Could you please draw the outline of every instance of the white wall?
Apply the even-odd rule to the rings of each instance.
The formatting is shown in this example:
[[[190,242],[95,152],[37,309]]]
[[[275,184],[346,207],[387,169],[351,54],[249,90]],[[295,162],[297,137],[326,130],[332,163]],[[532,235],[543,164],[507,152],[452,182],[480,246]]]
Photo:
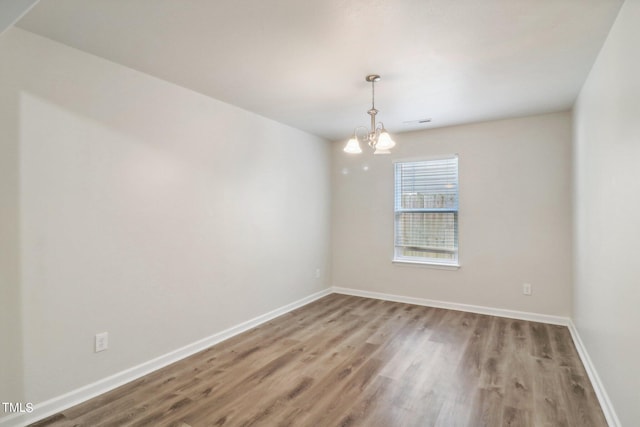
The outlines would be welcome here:
[[[640,252],[640,57],[638,49],[640,38],[640,1],[626,0],[580,94],[574,110],[575,179],[575,258],[574,321],[623,426],[640,425],[640,331],[640,263],[637,258]]]
[[[21,280],[26,400],[38,403],[153,358],[328,287],[328,262],[330,215],[330,147],[326,141],[243,110],[14,28],[2,35],[1,70],[2,98],[0,128],[18,128],[2,143],[19,148],[20,232]],[[93,334],[103,331],[110,332],[110,350],[97,354],[93,352]],[[322,270],[321,278],[315,278],[316,267]],[[17,207],[10,205],[11,216]]]
[[[413,297],[553,315],[568,316],[571,310],[571,196],[570,188],[571,165],[571,115],[560,113],[429,130],[395,135],[398,145],[391,156],[373,156],[370,151],[354,156],[342,152],[344,142],[335,142],[333,148],[332,218],[333,224],[332,247],[333,282],[335,286]],[[393,264],[393,159],[418,159],[453,153],[459,154],[460,201],[459,236],[461,268],[453,271],[403,264]],[[523,282],[533,284],[533,296],[522,295]]]
[[[23,391],[21,300],[20,291],[19,223],[18,140],[18,113],[12,106],[16,104],[17,97],[14,90],[5,82],[3,77],[11,64],[2,60],[0,55],[0,402],[20,402],[24,400]],[[6,39],[0,35],[0,52],[5,50]],[[4,411],[0,407],[0,418]]]

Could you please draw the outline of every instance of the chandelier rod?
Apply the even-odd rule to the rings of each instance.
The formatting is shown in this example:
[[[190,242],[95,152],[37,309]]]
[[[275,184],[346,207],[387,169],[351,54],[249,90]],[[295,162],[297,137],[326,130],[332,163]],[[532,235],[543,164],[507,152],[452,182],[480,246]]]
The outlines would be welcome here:
[[[380,76],[374,74],[366,76],[366,80],[372,83],[372,106],[368,113],[371,117],[371,128],[368,140],[372,143],[375,138],[376,128],[376,122],[375,118],[378,112],[375,108],[375,83],[380,80]]]
[[[371,81],[372,85],[372,109],[375,109],[375,81],[377,80],[373,80]]]

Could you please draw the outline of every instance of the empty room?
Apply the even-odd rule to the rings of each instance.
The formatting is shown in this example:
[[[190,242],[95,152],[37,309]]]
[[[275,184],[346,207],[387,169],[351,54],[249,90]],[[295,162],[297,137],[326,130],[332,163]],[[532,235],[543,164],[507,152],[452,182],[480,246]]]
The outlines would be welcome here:
[[[640,426],[640,261],[640,121],[640,0],[329,0],[317,2],[288,0],[3,0],[0,9],[0,426],[366,426],[395,427],[506,426]]]

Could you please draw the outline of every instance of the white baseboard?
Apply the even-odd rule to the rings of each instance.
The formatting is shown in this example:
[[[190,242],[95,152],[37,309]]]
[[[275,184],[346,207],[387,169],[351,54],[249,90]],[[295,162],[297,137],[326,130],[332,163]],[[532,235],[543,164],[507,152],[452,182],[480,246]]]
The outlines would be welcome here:
[[[570,318],[527,312],[449,302],[366,291],[348,288],[333,287],[306,297],[181,348],[139,365],[42,403],[35,405],[33,413],[27,414],[18,414],[0,418],[0,427],[19,427],[40,420],[113,389],[196,353],[227,339],[332,293],[343,294],[425,306],[455,310],[558,325],[567,326],[570,332],[575,345],[610,427],[620,427],[621,425],[607,394],[575,326]]]
[[[20,427],[38,421],[111,390],[166,366],[185,358],[225,340],[291,311],[330,294],[332,290],[326,289],[276,309],[215,334],[156,358],[65,394],[41,403],[35,404],[33,412],[24,414],[14,414],[0,418],[0,427]]]
[[[588,353],[574,323],[570,320],[568,327],[574,342],[575,346],[591,382],[607,421],[609,427],[622,427],[613,406]]]
[[[472,305],[405,296],[366,291],[348,288],[332,287],[332,291],[336,293],[384,300],[403,303],[462,311],[508,318],[567,326],[571,323],[568,317],[548,315],[535,313]]]
[[[526,312],[448,302],[380,293],[347,288],[333,287],[332,291],[336,293],[384,300],[425,306],[449,309],[523,320],[559,325],[568,327],[579,356],[584,366],[605,416],[609,427],[622,427],[613,406],[572,320],[567,317],[555,316]]]

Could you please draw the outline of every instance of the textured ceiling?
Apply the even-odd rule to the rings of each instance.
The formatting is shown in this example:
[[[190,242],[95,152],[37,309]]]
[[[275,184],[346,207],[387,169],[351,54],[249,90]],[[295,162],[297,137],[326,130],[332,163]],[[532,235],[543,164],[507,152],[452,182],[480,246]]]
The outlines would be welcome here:
[[[391,132],[403,131],[570,109],[623,2],[618,0],[319,0],[42,0],[16,25],[38,34],[332,140],[346,139],[356,125],[369,125],[366,111],[370,106],[370,85],[363,78],[372,72],[383,76],[376,88],[376,103],[380,118]],[[425,125],[403,123],[429,117],[433,122]]]

